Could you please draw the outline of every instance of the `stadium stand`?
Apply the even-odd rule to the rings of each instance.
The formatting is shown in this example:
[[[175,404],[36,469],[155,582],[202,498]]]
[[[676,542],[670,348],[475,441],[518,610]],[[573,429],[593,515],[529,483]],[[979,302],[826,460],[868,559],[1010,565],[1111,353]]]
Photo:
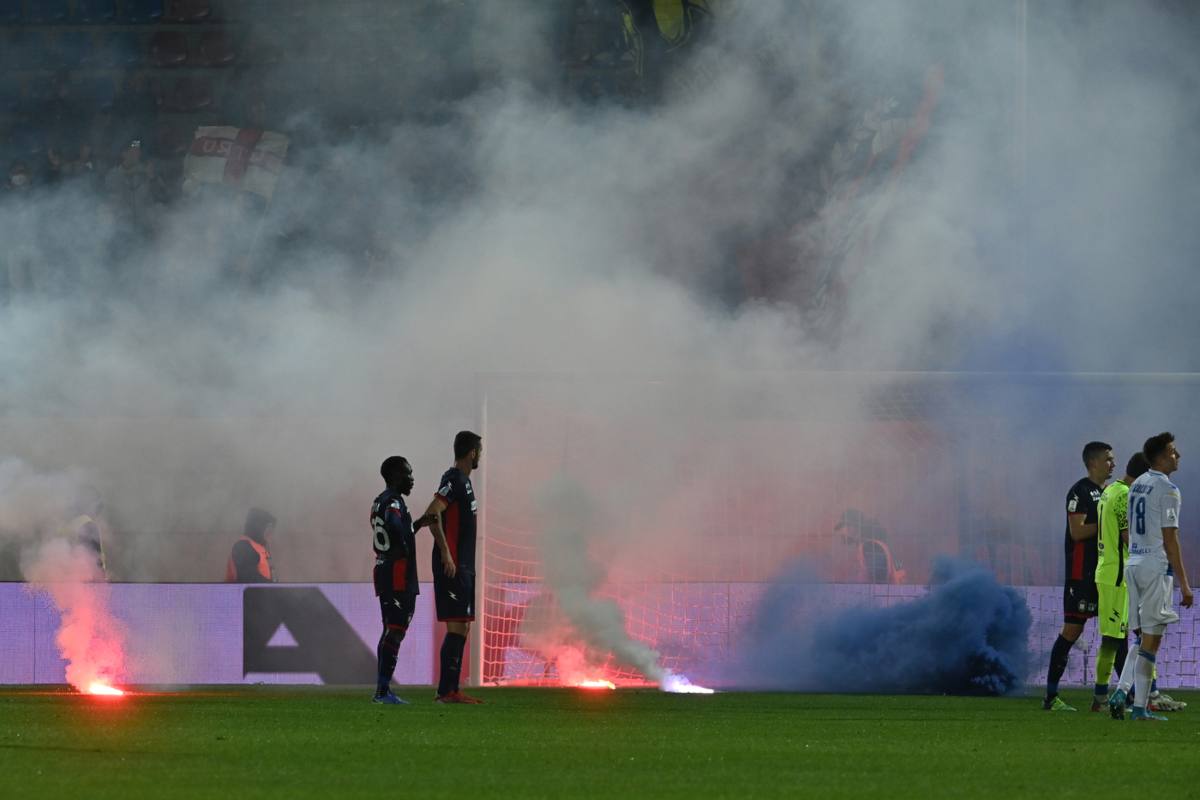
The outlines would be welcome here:
[[[175,31],[165,31],[154,34],[150,43],[150,53],[154,65],[160,67],[169,67],[185,65],[188,61],[188,40],[185,34]]]
[[[223,31],[205,31],[199,38],[198,62],[210,67],[229,66],[237,60],[237,53],[231,37]]]
[[[49,24],[63,22],[69,17],[69,5],[67,0],[37,0],[29,4],[27,21],[33,24]]]
[[[164,11],[164,0],[124,0],[120,17],[122,21],[134,24],[146,24],[155,22],[162,18]]]
[[[116,0],[76,0],[74,19],[81,23],[105,23],[113,21],[116,15]]]
[[[167,3],[163,17],[166,22],[189,23],[198,22],[209,19],[212,15],[212,8],[208,0],[172,0]]]
[[[0,0],[0,24],[15,24],[23,21],[23,9],[21,0]]]

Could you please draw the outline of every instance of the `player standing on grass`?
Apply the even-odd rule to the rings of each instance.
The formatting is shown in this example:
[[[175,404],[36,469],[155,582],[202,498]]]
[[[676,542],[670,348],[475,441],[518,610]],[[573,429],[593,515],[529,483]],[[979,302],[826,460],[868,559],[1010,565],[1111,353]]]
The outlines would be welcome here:
[[[1098,523],[1097,508],[1104,482],[1112,475],[1115,464],[1111,445],[1093,440],[1084,446],[1082,456],[1088,475],[1075,483],[1068,492],[1066,500],[1067,521],[1065,542],[1066,556],[1066,577],[1064,589],[1064,625],[1052,648],[1043,708],[1052,711],[1076,711],[1058,696],[1058,684],[1067,666],[1070,649],[1082,633],[1087,619],[1097,615],[1097,595],[1095,572],[1098,558],[1097,543]]]
[[[435,541],[433,553],[433,572],[437,618],[446,624],[446,633],[440,652],[440,674],[436,702],[476,704],[484,702],[462,693],[459,686],[463,655],[471,622],[474,618],[476,525],[478,504],[470,478],[471,473],[478,468],[482,452],[482,437],[470,431],[460,431],[454,439],[455,464],[443,474],[437,492],[426,513]]]
[[[1096,657],[1096,680],[1091,711],[1100,711],[1107,707],[1109,678],[1115,666],[1119,676],[1124,668],[1128,651],[1127,630],[1129,605],[1124,570],[1128,549],[1128,533],[1127,514],[1129,486],[1149,468],[1145,456],[1139,451],[1129,459],[1123,478],[1106,487],[1102,493],[1098,506],[1099,533],[1097,539],[1098,560],[1095,572],[1098,600],[1098,622],[1102,638]]]
[[[1183,561],[1178,535],[1181,495],[1177,486],[1170,481],[1169,475],[1177,469],[1181,457],[1171,433],[1163,432],[1147,440],[1142,448],[1151,468],[1131,484],[1129,496],[1130,552],[1126,567],[1130,606],[1130,625],[1141,631],[1140,645],[1134,657],[1135,702],[1132,715],[1134,720],[1162,721],[1167,719],[1147,709],[1156,658],[1167,625],[1178,621],[1179,616],[1172,606],[1173,580],[1178,579],[1182,607],[1192,607],[1193,594]],[[1119,688],[1109,700],[1114,717],[1125,704],[1125,692]]]
[[[427,520],[423,517],[415,527],[404,499],[414,487],[413,471],[409,462],[401,456],[391,456],[383,461],[379,470],[387,488],[373,501],[371,513],[374,552],[376,557],[373,575],[375,591],[380,603],[383,629],[377,648],[378,669],[376,691],[372,702],[384,704],[404,704],[408,702],[391,693],[390,684],[397,663],[399,649],[412,618],[419,589],[416,565],[415,533]]]

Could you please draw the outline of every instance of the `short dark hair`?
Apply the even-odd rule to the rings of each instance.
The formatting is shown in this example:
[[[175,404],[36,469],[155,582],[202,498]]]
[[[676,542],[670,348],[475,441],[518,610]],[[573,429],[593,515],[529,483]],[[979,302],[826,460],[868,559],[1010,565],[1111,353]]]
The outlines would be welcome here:
[[[1175,441],[1174,435],[1169,432],[1162,432],[1146,440],[1142,451],[1150,465],[1151,465],[1163,454],[1167,451],[1168,445]]]
[[[397,455],[393,455],[385,459],[380,466],[380,473],[386,484],[390,486],[395,485],[405,474],[410,469],[408,461],[403,457]]]
[[[1091,441],[1084,446],[1082,453],[1083,462],[1086,466],[1093,460],[1108,451],[1112,450],[1112,446],[1107,443],[1099,441]]]
[[[473,450],[477,448],[482,441],[482,437],[473,432],[464,430],[457,433],[454,440],[454,455],[456,459],[460,459],[464,458]]]
[[[276,524],[276,518],[269,512],[260,508],[250,508],[247,514],[244,527],[244,535],[253,539],[260,539],[263,535],[267,528]]]
[[[1149,470],[1149,462],[1144,453],[1139,451],[1132,456],[1129,460],[1126,467],[1125,474],[1130,477],[1135,478],[1139,477]]]

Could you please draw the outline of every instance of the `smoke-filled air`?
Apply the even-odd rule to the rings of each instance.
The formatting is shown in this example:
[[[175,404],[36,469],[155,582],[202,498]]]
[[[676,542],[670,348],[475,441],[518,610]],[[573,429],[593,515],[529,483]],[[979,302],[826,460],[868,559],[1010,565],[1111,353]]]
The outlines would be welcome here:
[[[369,75],[325,61],[287,67],[247,57],[225,81],[214,105],[186,118],[182,150],[117,108],[87,122],[111,142],[109,170],[137,140],[155,177],[137,193],[113,195],[113,182],[67,178],[0,195],[0,578],[54,586],[45,551],[87,497],[101,501],[104,572],[111,581],[219,582],[249,507],[274,514],[273,564],[280,581],[370,581],[368,510],[384,456],[403,454],[415,468],[414,515],[425,509],[462,428],[482,433],[480,609],[503,617],[486,640],[492,680],[539,683],[609,677],[660,683],[677,675],[727,685],[814,688],[834,656],[861,666],[857,689],[1007,693],[1023,679],[1029,613],[1008,585],[1053,585],[1061,579],[1062,492],[1083,474],[1078,451],[1089,438],[1113,442],[1119,464],[1161,429],[1193,442],[1200,432],[1190,395],[1200,366],[1194,254],[1200,250],[1199,50],[1196,11],[1183,3],[772,0],[505,2],[401,4],[369,23],[350,9],[290,18],[283,29],[243,10],[244,50],[346,46],[373,58]],[[801,619],[789,604],[796,569],[815,593],[824,582],[933,586],[927,597],[880,611]],[[196,126],[265,130],[239,187],[188,152]],[[778,601],[779,628],[763,634],[758,614]],[[906,654],[877,670],[871,646]],[[428,581],[430,538],[419,533],[421,574]],[[981,565],[933,568],[941,554]],[[73,121],[45,134],[73,141]],[[1,141],[14,147],[24,128],[12,124]],[[1188,459],[1177,480],[1194,484]]]

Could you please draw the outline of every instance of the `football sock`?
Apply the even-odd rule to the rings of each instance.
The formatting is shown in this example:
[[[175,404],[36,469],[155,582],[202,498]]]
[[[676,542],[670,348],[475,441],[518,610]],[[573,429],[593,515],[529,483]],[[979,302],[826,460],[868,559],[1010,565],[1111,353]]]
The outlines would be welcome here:
[[[1095,672],[1096,680],[1093,693],[1097,696],[1106,696],[1108,692],[1108,681],[1112,672],[1120,640],[1113,637],[1103,637],[1097,652]]]
[[[1148,705],[1148,701],[1156,657],[1155,655],[1147,652],[1143,649],[1139,649],[1138,654],[1135,678],[1136,695],[1138,699],[1135,703],[1135,708],[1144,708]]]
[[[1058,693],[1058,685],[1067,666],[1070,650],[1074,643],[1064,638],[1060,634],[1055,641],[1051,651],[1050,661],[1047,679],[1046,700],[1052,700]]]
[[[461,668],[461,663],[466,641],[463,635],[448,632],[445,637],[440,652],[440,675],[437,695],[442,696],[458,691]]]
[[[376,695],[381,696],[388,692],[391,680],[397,663],[399,649],[407,629],[389,625],[384,628],[377,647],[377,660],[378,666]]]
[[[1132,692],[1135,676],[1135,670],[1138,659],[1139,646],[1129,653],[1121,670],[1118,687],[1121,690],[1126,692],[1127,696],[1132,696]],[[1135,644],[1140,646],[1140,637],[1136,637]]]

